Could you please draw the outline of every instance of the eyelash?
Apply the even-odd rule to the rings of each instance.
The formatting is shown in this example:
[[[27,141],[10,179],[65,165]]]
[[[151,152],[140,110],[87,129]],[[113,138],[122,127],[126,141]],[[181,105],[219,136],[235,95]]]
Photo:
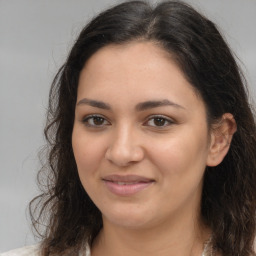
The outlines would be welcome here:
[[[148,126],[160,128],[164,128],[173,124],[174,124],[174,121],[172,119],[165,117],[167,116],[159,115],[154,115],[149,117],[148,117],[147,121],[143,124],[147,124],[151,121],[153,121],[153,122],[157,120],[158,119],[164,122],[164,125],[159,125],[159,126],[154,123],[154,125],[150,125]]]
[[[89,115],[82,119],[82,123],[89,127],[100,128],[101,128],[106,125],[110,125],[110,122],[104,117],[100,115]],[[92,120],[93,121],[95,121],[96,118],[102,119],[103,123],[103,124],[102,124],[98,125],[94,123],[95,124],[92,124],[88,123]],[[106,121],[107,123],[108,124],[104,124]]]
[[[148,117],[146,122],[143,123],[143,126],[147,126],[160,128],[160,129],[171,125],[175,123],[172,119],[165,117],[167,116],[159,115],[154,115]],[[100,115],[89,115],[82,119],[82,123],[89,127],[97,128],[101,128],[107,125],[108,125],[112,124],[104,117]],[[158,118],[158,121],[163,122],[163,125],[156,125],[156,123],[150,125],[148,124],[152,121],[155,122]],[[90,123],[90,121],[96,122],[95,121],[97,118],[102,120],[102,124],[100,124]]]

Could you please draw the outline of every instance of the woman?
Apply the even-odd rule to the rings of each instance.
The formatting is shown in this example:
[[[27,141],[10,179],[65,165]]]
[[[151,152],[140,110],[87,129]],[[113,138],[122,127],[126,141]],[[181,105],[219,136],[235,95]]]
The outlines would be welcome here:
[[[32,201],[30,206],[33,224],[43,239],[40,245],[3,255],[109,255],[113,256],[174,255],[200,255],[245,256],[254,255],[253,246],[255,233],[256,181],[255,168],[256,164],[255,121],[249,105],[242,75],[228,47],[212,22],[181,1],[170,1],[159,4],[154,8],[142,1],[133,1],[121,4],[100,14],[83,29],[72,49],[66,62],[55,77],[51,90],[47,124],[45,134],[51,148],[47,165],[41,170],[39,181],[43,180],[42,175],[47,175],[47,190],[42,183],[43,193]],[[41,224],[47,225],[42,231]]]

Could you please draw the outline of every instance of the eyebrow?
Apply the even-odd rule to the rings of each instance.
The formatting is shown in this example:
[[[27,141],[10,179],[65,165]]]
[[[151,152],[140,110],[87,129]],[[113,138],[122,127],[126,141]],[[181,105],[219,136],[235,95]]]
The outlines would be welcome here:
[[[160,107],[165,106],[171,106],[177,108],[185,109],[184,107],[178,104],[173,102],[166,99],[162,99],[164,100],[155,100],[147,101],[139,103],[135,106],[135,109],[138,111],[143,111],[148,109]],[[90,99],[84,98],[78,102],[77,105],[78,106],[83,105],[87,105],[98,108],[107,110],[111,110],[111,106],[108,104],[104,102]]]
[[[85,98],[81,100],[77,103],[77,106],[82,105],[87,105],[98,108],[107,110],[111,110],[111,109],[110,105],[101,101],[93,100]]]
[[[135,108],[138,111],[142,111],[153,108],[165,106],[170,106],[178,108],[185,109],[184,107],[180,105],[166,99],[162,99],[164,100],[147,101],[137,104]]]

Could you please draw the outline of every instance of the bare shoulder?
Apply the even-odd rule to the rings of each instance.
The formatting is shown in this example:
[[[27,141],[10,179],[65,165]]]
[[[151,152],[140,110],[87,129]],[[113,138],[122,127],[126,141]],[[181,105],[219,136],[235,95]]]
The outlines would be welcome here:
[[[0,256],[39,256],[39,246],[38,244],[36,245],[26,246],[21,248],[12,250],[4,253],[0,253]]]

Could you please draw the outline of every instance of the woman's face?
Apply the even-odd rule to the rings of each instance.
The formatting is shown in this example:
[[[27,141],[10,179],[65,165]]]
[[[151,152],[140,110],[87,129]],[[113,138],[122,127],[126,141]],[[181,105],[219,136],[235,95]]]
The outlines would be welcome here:
[[[178,66],[172,61],[162,49],[150,42],[137,42],[119,46],[108,46],[101,49],[90,58],[80,74],[72,140],[72,144],[80,178],[85,190],[102,213],[104,223],[132,228],[148,227],[181,219],[189,215],[195,218],[199,212],[202,188],[202,180],[208,157],[210,141],[206,119],[206,110],[203,102],[185,78]]]

